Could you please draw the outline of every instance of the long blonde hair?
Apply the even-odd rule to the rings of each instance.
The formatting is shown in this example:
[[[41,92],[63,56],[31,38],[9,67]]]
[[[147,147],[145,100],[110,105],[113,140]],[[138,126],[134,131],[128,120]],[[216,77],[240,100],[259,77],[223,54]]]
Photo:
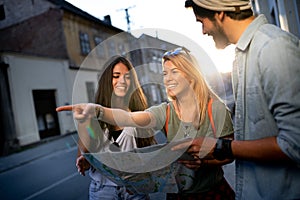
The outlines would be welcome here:
[[[194,122],[199,130],[200,126],[204,121],[207,109],[207,105],[210,98],[218,98],[216,94],[212,90],[207,83],[204,77],[201,72],[197,62],[195,58],[187,49],[183,47],[184,48],[178,48],[172,51],[169,51],[165,53],[162,59],[162,66],[167,61],[172,62],[189,80],[193,80],[190,82],[193,83],[192,88],[194,92],[196,99],[198,103],[197,108],[198,106],[199,113],[198,117],[196,117]],[[167,91],[168,98],[173,101],[177,102],[176,96],[170,96]]]

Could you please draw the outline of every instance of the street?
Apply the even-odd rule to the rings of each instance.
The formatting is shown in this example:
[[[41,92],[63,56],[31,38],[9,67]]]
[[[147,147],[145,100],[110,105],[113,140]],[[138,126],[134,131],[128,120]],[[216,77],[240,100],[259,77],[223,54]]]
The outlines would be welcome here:
[[[0,199],[3,200],[80,200],[88,200],[88,189],[90,181],[88,174],[84,177],[78,174],[75,164],[75,160],[77,152],[76,142],[78,138],[78,134],[71,134],[73,135],[64,136],[37,146],[5,157],[0,157]],[[155,193],[150,195],[151,200],[161,200],[165,199],[165,195],[161,193]]]
[[[90,178],[87,174],[85,177],[79,175],[75,166],[75,160],[77,152],[76,142],[77,140],[77,134],[72,134],[74,135],[65,136],[45,144],[42,144],[30,149],[4,157],[0,157],[0,194],[1,200],[83,200],[88,200],[88,190]],[[225,177],[233,187],[234,183],[234,163],[224,166]],[[150,194],[150,200],[165,200],[165,194],[159,193]]]
[[[62,199],[67,200],[88,200],[88,188],[90,180],[88,176],[84,177],[78,174],[75,164],[75,160],[77,149],[75,145],[74,147],[56,152],[54,152],[46,156],[23,165],[7,171],[0,174],[0,195],[2,200],[15,200],[24,199],[41,200],[54,199],[58,200]]]

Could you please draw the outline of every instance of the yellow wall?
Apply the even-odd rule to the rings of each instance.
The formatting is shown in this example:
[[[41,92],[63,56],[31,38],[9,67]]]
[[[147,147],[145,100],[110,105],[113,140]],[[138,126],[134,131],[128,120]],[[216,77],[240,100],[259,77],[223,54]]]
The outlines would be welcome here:
[[[63,22],[65,37],[65,39],[71,67],[80,67],[87,55],[83,55],[81,52],[81,48],[80,44],[79,33],[83,32],[88,34],[90,43],[91,50],[95,49],[95,45],[94,36],[98,36],[104,39],[104,40],[121,32],[112,28],[107,27],[109,26],[102,25],[99,23],[94,22],[90,20],[87,20],[79,16],[76,16],[71,13],[65,12],[64,15]],[[108,47],[103,46],[103,50],[105,51],[105,55],[108,56]],[[117,53],[117,47],[118,49],[117,43],[115,46]],[[105,57],[102,59],[106,59]]]

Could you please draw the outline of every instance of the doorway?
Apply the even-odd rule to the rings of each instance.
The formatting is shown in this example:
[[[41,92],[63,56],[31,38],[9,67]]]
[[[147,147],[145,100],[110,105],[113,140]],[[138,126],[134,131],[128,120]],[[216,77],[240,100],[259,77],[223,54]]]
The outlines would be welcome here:
[[[34,90],[32,91],[34,102],[35,110],[39,133],[40,138],[42,139],[54,136],[60,135],[60,130],[59,126],[57,113],[55,110],[57,106],[56,105],[56,91],[54,90]]]

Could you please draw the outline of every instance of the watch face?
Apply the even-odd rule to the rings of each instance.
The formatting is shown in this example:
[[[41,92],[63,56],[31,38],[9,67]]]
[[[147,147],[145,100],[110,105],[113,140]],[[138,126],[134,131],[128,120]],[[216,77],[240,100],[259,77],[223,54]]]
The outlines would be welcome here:
[[[223,152],[223,141],[222,139],[218,139],[216,143],[216,145],[214,149],[213,155],[216,160],[220,160],[220,161],[225,159],[225,156]]]
[[[216,160],[221,160],[219,161],[225,160],[225,157],[223,153],[222,154],[222,150],[217,150],[215,149],[213,153],[213,155]]]
[[[223,143],[222,144],[223,140],[222,139],[218,139],[216,143],[216,148],[220,150],[222,149]]]
[[[233,140],[225,139],[218,139],[215,147],[214,150],[213,154],[214,158],[221,161],[226,159],[227,158],[233,159],[233,157],[231,147],[231,141]]]

